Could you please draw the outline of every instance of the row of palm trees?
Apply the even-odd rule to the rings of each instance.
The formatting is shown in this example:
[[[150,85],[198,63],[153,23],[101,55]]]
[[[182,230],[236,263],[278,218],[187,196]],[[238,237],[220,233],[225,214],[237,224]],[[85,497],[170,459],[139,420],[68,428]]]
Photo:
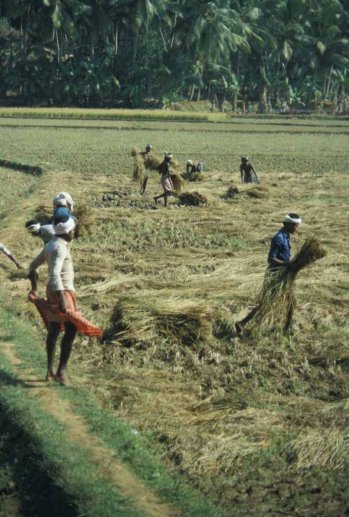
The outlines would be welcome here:
[[[93,105],[125,105],[138,106],[161,99],[168,102],[187,97],[194,99],[205,98],[214,99],[222,109],[226,100],[230,100],[235,110],[254,106],[263,111],[293,107],[316,108],[324,101],[330,101],[334,111],[344,111],[349,85],[349,13],[346,0],[51,0],[0,0],[0,96],[12,102]]]

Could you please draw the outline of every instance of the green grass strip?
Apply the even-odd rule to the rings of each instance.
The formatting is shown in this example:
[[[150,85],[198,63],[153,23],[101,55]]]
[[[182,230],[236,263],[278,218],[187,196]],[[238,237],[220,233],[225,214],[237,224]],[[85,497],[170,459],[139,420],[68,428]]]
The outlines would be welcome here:
[[[171,476],[161,462],[161,452],[155,441],[151,436],[140,433],[135,434],[133,430],[111,412],[101,407],[88,390],[83,388],[76,389],[66,389],[57,385],[54,389],[58,391],[61,397],[71,402],[76,413],[84,418],[90,431],[99,437],[107,446],[113,450],[120,459],[130,466],[135,473],[150,487],[154,489],[161,499],[182,509],[183,514],[187,517],[218,517],[223,515],[223,510],[212,505],[200,495],[188,489],[184,486],[188,481],[182,478]],[[0,326],[9,332],[5,339],[15,342],[17,346],[16,353],[27,365],[44,378],[45,372],[45,359],[44,352],[36,344],[43,340],[28,321],[19,320],[16,315],[5,310],[0,316]]]
[[[0,117],[42,118],[71,119],[115,120],[150,120],[173,121],[208,121],[208,115],[204,113],[185,112],[177,111],[153,110],[109,109],[111,110],[95,109],[63,108],[0,108]]]
[[[112,485],[98,478],[98,468],[88,460],[84,450],[70,442],[63,425],[43,411],[38,400],[27,396],[28,387],[14,377],[11,367],[4,357],[1,357],[1,378],[0,407],[5,410],[9,419],[19,428],[25,430],[31,441],[26,445],[34,451],[40,450],[44,468],[58,486],[62,487],[66,493],[73,495],[78,509],[77,515],[89,517],[114,517],[115,515],[128,517],[140,515],[132,506],[128,499],[117,494]]]

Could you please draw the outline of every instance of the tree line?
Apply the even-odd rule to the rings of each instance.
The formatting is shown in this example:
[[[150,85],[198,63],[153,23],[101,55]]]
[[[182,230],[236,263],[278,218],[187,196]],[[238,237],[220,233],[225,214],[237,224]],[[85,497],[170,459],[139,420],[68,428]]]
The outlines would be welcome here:
[[[222,109],[227,100],[235,110],[257,109],[261,112],[294,109],[316,109],[324,103],[330,103],[334,112],[345,113],[349,86],[349,0],[45,0],[0,0],[0,95],[2,103],[31,105],[137,107],[167,105],[184,99],[191,100],[207,99]]]

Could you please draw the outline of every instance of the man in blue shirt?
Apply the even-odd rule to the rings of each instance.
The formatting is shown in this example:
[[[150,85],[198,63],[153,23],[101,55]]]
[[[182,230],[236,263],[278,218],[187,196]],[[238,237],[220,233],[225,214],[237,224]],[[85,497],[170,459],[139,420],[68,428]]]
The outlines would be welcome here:
[[[292,271],[293,265],[291,258],[291,253],[290,236],[296,232],[301,221],[301,218],[298,214],[290,213],[285,216],[283,223],[283,227],[273,236],[268,256],[268,270],[269,274],[272,274],[280,269],[285,268]],[[261,307],[257,306],[242,320],[234,324],[238,335],[242,335],[244,326],[251,320]],[[286,321],[285,332],[289,331],[292,324],[293,314],[293,308],[291,308]]]

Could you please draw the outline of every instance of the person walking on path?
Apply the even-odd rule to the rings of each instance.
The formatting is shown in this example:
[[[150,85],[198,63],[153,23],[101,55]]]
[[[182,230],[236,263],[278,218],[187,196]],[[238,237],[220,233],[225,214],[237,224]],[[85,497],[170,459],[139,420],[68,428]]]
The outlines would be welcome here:
[[[250,162],[248,156],[242,156],[241,159],[240,167],[241,181],[243,183],[259,183],[259,178],[258,180],[257,174],[253,166]]]
[[[174,186],[171,178],[170,171],[170,163],[173,157],[172,153],[166,153],[163,161],[159,166],[159,173],[161,176],[161,183],[164,191],[163,194],[153,197],[156,204],[160,198],[164,197],[164,206],[167,207],[167,200],[170,195],[174,192]]]
[[[20,264],[12,254],[8,248],[2,243],[0,241],[0,252],[1,252],[6,256],[16,265],[18,269],[22,269],[22,267]]]
[[[102,337],[103,331],[83,318],[76,309],[76,299],[74,283],[74,270],[70,252],[70,244],[73,239],[76,222],[71,216],[67,221],[54,224],[55,237],[48,242],[43,249],[32,261],[29,268],[29,277],[31,284],[31,290],[28,297],[36,306],[47,328],[46,348],[47,356],[47,371],[46,380],[56,380],[64,385],[70,385],[66,371],[72,348],[77,332],[90,336]],[[47,299],[41,299],[37,296],[38,278],[37,270],[46,261],[48,265],[49,279],[46,290]],[[61,330],[65,330],[61,343],[61,349],[58,370],[54,372],[54,356],[57,339]]]
[[[148,170],[150,169],[145,168],[144,171],[144,175],[142,183],[140,190],[140,194],[142,195],[144,194],[146,189],[150,171]],[[144,162],[147,157],[153,148],[153,144],[147,144],[144,151],[141,151],[140,154],[144,160]]]
[[[272,237],[268,258],[268,264],[267,275],[272,275],[277,272],[282,268],[285,268],[292,272],[293,264],[291,260],[291,253],[290,236],[296,233],[299,225],[302,221],[301,217],[298,214],[290,213],[285,216],[282,228]],[[235,327],[238,335],[242,335],[244,326],[254,317],[261,307],[257,304],[243,320],[235,323]],[[287,317],[284,332],[286,333],[291,329],[293,317],[294,306],[291,304]]]

